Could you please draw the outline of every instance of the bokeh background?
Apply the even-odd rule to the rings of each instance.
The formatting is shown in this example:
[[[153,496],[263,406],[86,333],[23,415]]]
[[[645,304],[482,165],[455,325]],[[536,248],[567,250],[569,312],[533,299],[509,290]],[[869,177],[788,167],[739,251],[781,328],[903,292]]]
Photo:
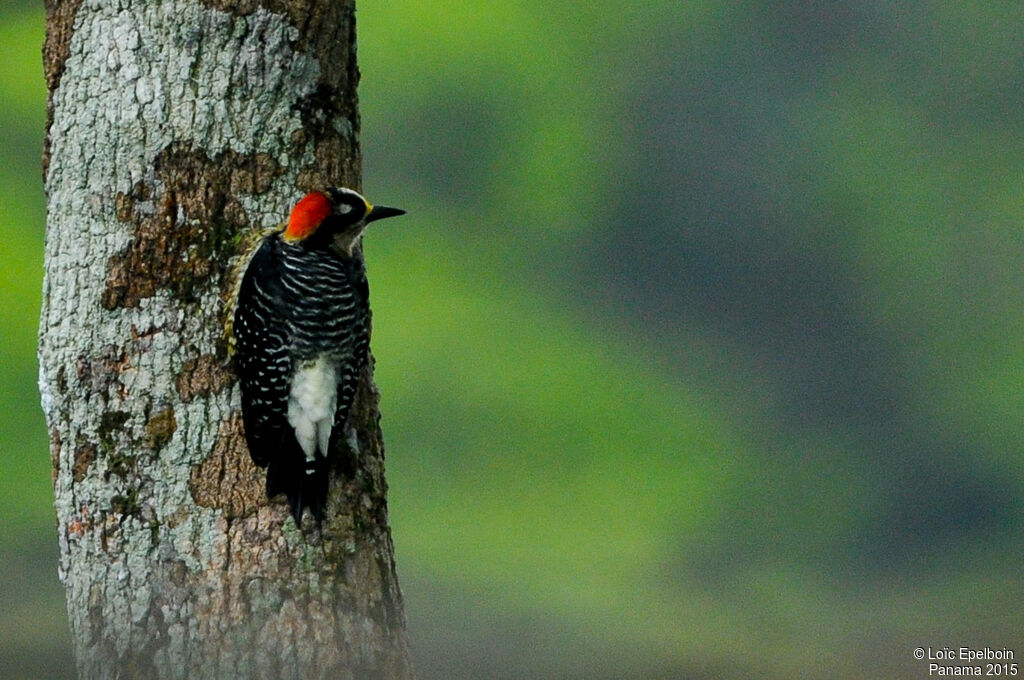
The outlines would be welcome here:
[[[423,678],[922,678],[928,668],[911,657],[915,646],[1006,646],[1023,655],[1024,337],[1024,13],[1016,2],[589,2],[419,3],[359,0],[365,188],[370,199],[406,207],[410,215],[367,239],[394,537],[417,666]],[[42,3],[7,0],[0,11],[0,292],[3,318],[0,329],[0,666],[10,678],[70,678],[70,660],[56,552],[46,435],[35,385],[44,206],[40,170],[45,94],[41,71]]]

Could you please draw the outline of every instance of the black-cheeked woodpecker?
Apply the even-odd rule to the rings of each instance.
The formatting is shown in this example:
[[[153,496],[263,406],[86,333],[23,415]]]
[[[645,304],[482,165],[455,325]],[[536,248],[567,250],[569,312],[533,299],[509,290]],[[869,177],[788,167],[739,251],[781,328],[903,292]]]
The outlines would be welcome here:
[[[372,205],[355,191],[343,188],[331,188],[308,194],[296,204],[286,225],[271,232],[255,248],[238,282],[232,325],[236,369],[240,380],[243,423],[249,452],[256,465],[267,468],[266,491],[269,498],[284,492],[297,525],[307,507],[318,521],[322,519],[328,491],[330,456],[337,437],[342,436],[362,368],[368,359],[370,333],[370,314],[365,269],[357,247],[368,223],[405,213],[398,209]]]

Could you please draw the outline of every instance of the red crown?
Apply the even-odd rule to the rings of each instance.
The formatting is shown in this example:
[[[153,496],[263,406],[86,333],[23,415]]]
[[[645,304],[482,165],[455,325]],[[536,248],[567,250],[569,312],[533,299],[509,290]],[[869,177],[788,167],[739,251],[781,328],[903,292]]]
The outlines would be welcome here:
[[[331,204],[329,198],[322,192],[313,192],[308,194],[296,204],[291,213],[287,227],[284,233],[284,239],[291,241],[298,241],[306,238],[315,232],[321,224],[331,213]]]

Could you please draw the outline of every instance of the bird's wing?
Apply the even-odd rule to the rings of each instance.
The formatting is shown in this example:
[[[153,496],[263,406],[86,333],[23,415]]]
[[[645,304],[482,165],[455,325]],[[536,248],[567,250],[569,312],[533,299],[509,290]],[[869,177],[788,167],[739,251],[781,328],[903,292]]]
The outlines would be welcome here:
[[[274,242],[272,237],[264,241],[250,261],[240,282],[233,325],[236,368],[241,384],[243,422],[250,455],[255,464],[267,468],[266,491],[268,499],[284,492],[297,525],[301,524],[302,511],[308,506],[318,522],[323,516],[327,497],[329,473],[326,457],[308,463],[288,417],[289,400],[295,368],[291,357],[288,318],[288,299],[276,264],[281,259],[273,257]]]
[[[243,274],[238,294],[233,325],[236,369],[241,383],[243,421],[250,455],[257,465],[265,467],[273,455],[279,451],[285,436],[293,436],[287,420],[288,400],[292,367],[288,351],[287,325],[284,321],[284,297],[279,278],[272,270],[271,239],[267,239],[260,245]]]

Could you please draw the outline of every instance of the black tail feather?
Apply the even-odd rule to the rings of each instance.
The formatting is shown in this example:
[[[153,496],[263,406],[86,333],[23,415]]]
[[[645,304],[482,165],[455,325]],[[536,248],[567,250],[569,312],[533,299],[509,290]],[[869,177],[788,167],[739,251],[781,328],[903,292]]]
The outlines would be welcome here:
[[[326,458],[319,456],[311,463],[307,463],[304,453],[295,438],[293,433],[289,432],[291,442],[269,458],[266,481],[266,491],[269,499],[281,493],[285,494],[297,526],[301,526],[301,520],[304,509],[309,508],[318,524],[322,521],[327,499],[329,476],[329,470]]]

